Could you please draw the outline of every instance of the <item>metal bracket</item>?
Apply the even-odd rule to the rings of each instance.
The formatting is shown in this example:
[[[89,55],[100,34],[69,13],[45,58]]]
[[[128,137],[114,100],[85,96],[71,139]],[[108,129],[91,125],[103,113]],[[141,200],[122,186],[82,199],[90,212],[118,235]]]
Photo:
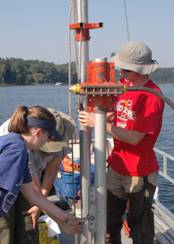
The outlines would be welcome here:
[[[89,202],[88,215],[80,220],[81,222],[82,223],[88,221],[88,223],[89,231],[93,233],[95,232],[95,215],[96,211],[95,200],[95,186],[90,186],[89,189]]]
[[[95,186],[90,186],[89,189],[89,209],[88,214],[89,212],[88,219],[88,226],[90,231],[94,233],[95,229],[95,215],[96,211],[95,200]]]

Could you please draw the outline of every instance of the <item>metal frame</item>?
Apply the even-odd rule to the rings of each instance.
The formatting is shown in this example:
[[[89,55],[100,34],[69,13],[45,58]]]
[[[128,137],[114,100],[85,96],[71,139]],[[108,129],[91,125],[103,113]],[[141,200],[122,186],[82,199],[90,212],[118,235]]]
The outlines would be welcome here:
[[[161,170],[160,169],[159,174],[173,184],[174,184],[174,178],[172,178],[172,177],[168,175],[168,169],[167,171],[168,164],[168,160],[170,160],[174,162],[174,157],[163,151],[158,149],[159,148],[154,148],[154,150],[156,153],[156,154],[161,156],[163,160],[162,162],[163,164],[163,170]]]

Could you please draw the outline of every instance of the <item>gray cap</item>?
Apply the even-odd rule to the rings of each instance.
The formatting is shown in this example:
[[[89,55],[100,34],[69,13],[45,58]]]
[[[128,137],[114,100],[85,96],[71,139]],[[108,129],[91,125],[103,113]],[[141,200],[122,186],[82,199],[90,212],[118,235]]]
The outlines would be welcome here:
[[[142,43],[130,41],[121,47],[121,49],[111,58],[112,62],[114,62],[116,66],[120,67],[121,69],[125,69],[136,72],[143,75],[152,73],[152,72],[158,68],[159,68],[159,66],[155,60],[152,60],[152,53],[149,47],[146,45]]]
[[[61,134],[61,140],[59,141],[54,141],[46,143],[41,149],[43,151],[48,153],[61,151],[65,147],[67,147],[70,139],[73,139],[74,132],[74,128],[75,124],[72,118],[68,115],[60,111],[58,111],[53,108],[47,108],[53,115],[56,121],[56,129],[59,134],[60,136]]]

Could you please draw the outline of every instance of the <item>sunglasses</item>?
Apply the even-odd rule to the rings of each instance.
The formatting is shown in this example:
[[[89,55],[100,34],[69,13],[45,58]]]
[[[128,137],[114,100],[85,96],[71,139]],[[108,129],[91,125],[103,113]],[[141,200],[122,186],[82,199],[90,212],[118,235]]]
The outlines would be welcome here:
[[[123,72],[128,73],[133,72],[131,70],[123,69],[120,70]]]

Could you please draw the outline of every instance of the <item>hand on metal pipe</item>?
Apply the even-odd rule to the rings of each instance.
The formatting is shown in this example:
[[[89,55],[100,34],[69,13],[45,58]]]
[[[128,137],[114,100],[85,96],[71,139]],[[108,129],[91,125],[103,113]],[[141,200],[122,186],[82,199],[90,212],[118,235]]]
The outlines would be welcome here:
[[[77,233],[81,231],[81,224],[80,219],[71,214],[67,213],[64,212],[64,218],[65,220],[60,222],[60,220],[58,223],[60,227],[61,230],[68,234],[70,234]]]
[[[79,114],[79,122],[81,126],[83,126],[92,127],[90,128],[94,127],[95,123],[95,113],[83,111],[80,111]]]

